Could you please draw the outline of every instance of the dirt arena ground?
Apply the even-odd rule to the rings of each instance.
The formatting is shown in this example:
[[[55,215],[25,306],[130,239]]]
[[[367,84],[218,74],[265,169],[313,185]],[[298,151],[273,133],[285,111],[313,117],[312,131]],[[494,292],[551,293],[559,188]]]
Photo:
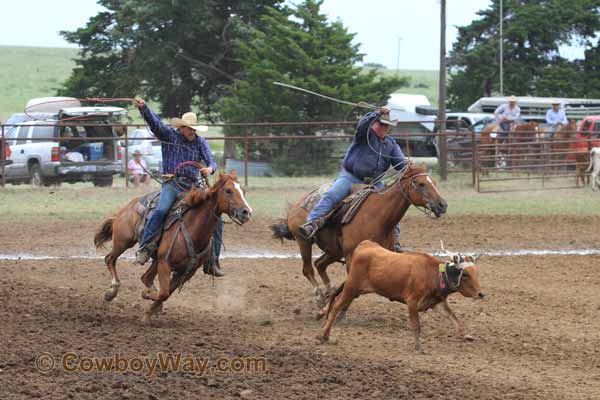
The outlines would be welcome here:
[[[122,286],[118,298],[106,305],[101,298],[111,282],[102,261],[90,259],[0,260],[0,321],[0,399],[49,398],[55,399],[280,398],[470,399],[600,399],[600,283],[600,255],[587,256],[548,256],[484,257],[479,261],[482,285],[489,298],[480,302],[452,295],[451,304],[475,340],[466,342],[456,337],[452,324],[434,311],[422,315],[424,354],[415,354],[405,306],[370,295],[354,301],[347,318],[332,330],[338,344],[317,345],[315,339],[322,325],[314,319],[315,305],[307,282],[300,272],[299,259],[224,259],[225,278],[213,281],[200,274],[166,303],[163,314],[149,326],[139,322],[146,302],[140,298],[142,269],[126,260],[119,264]],[[599,217],[555,216],[550,217],[486,216],[450,217],[432,222],[421,216],[408,218],[403,225],[404,246],[435,251],[443,238],[448,248],[464,250],[553,249],[593,248],[597,246]],[[218,372],[209,370],[203,375],[182,371],[159,371],[149,376],[148,371],[72,372],[60,368],[63,355],[75,353],[79,360],[115,356],[153,359],[160,353],[204,358],[213,366],[220,359],[258,358],[266,360],[268,371]],[[0,226],[2,254],[95,255],[91,246],[94,224],[66,221],[47,226]],[[293,243],[282,245],[268,238],[266,228],[271,221],[258,218],[244,228],[226,226],[226,244],[231,255],[240,250],[266,250],[293,253]],[[40,357],[47,352],[57,364],[44,374],[36,366],[46,367]],[[330,268],[335,282],[342,282],[346,272],[338,263]]]

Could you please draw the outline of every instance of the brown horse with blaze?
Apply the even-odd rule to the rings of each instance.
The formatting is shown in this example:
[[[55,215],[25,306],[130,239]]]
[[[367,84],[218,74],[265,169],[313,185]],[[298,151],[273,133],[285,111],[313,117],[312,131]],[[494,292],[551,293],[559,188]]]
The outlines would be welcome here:
[[[476,299],[485,298],[480,287],[478,272],[475,263],[477,256],[466,256],[455,252],[451,256],[453,262],[446,264],[437,258],[425,253],[395,253],[387,250],[372,241],[365,240],[355,249],[348,277],[330,299],[327,310],[322,310],[321,315],[327,314],[327,320],[322,335],[318,338],[323,342],[328,341],[331,329],[339,312],[348,308],[353,300],[363,294],[376,293],[391,300],[408,304],[410,324],[414,334],[416,351],[421,351],[419,313],[439,305],[456,326],[459,336],[466,338],[463,325],[452,311],[447,301],[447,296],[457,291],[464,296]]]
[[[155,260],[141,278],[147,289],[142,292],[142,297],[153,302],[144,313],[144,321],[148,321],[152,315],[161,310],[163,304],[176,289],[192,277],[199,266],[206,262],[210,254],[211,241],[221,214],[227,214],[235,222],[240,225],[250,220],[252,210],[246,201],[242,190],[235,174],[219,176],[219,180],[209,189],[205,191],[194,189],[187,193],[184,201],[190,209],[183,216],[181,221],[172,224],[163,234]],[[110,301],[116,297],[120,284],[116,269],[117,258],[126,250],[137,243],[136,232],[142,217],[136,210],[136,205],[141,198],[137,197],[130,201],[113,216],[104,221],[95,235],[94,242],[97,248],[112,239],[113,248],[104,259],[112,278],[111,287],[105,294],[105,300]],[[153,281],[158,274],[159,291],[154,288]]]
[[[393,249],[395,238],[395,227],[405,214],[411,205],[424,208],[430,211],[438,218],[447,211],[447,203],[439,192],[436,185],[423,167],[410,164],[404,174],[381,192],[371,194],[364,202],[352,221],[340,227],[333,223],[326,223],[316,235],[316,244],[323,250],[323,254],[315,262],[315,266],[325,286],[325,292],[320,288],[314,273],[312,261],[312,241],[304,239],[298,228],[305,223],[310,210],[302,207],[306,196],[288,210],[287,218],[271,226],[274,238],[293,240],[297,241],[303,261],[303,273],[315,290],[321,308],[324,303],[326,294],[332,290],[331,282],[326,271],[327,267],[334,262],[344,260],[348,268],[351,261],[353,251],[360,242],[366,239],[372,240],[389,249]]]

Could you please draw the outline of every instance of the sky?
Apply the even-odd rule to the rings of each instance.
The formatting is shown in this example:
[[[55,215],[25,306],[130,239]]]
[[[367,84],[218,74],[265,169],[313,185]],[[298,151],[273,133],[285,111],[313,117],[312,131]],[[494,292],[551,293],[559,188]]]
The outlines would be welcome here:
[[[325,0],[321,10],[332,20],[340,19],[350,32],[356,33],[355,42],[361,44],[361,50],[365,55],[364,61],[380,63],[395,69],[399,65],[400,69],[421,69],[435,70],[439,68],[440,0]],[[30,0],[26,1],[0,0],[3,17],[0,24],[0,45],[59,47],[72,47],[57,33],[62,30],[73,30],[84,25],[89,18],[103,9],[95,0]],[[447,51],[458,36],[456,26],[465,26],[477,17],[476,11],[489,7],[491,0],[447,0]],[[297,3],[301,0],[289,0],[288,3]]]

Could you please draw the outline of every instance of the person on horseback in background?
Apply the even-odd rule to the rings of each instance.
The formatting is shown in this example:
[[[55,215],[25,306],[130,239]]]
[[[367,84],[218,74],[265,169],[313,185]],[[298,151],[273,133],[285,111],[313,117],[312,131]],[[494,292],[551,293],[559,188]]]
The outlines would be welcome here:
[[[374,179],[378,177],[388,170],[390,166],[401,171],[406,165],[407,161],[401,149],[394,139],[388,135],[391,126],[397,126],[396,122],[390,120],[390,108],[382,107],[376,112],[370,112],[364,115],[357,124],[355,136],[344,157],[340,174],[310,213],[305,224],[299,227],[300,234],[310,240],[324,224],[323,218],[340,202],[351,193],[352,184],[369,183]],[[394,247],[396,251],[402,251],[399,244],[400,234],[400,226],[396,225],[396,236],[397,242]],[[382,182],[378,182],[374,185],[380,190],[384,186]]]
[[[142,265],[147,262],[156,248],[156,243],[152,240],[160,233],[164,220],[177,198],[178,194],[185,190],[176,183],[178,179],[194,182],[198,179],[198,169],[192,166],[177,168],[180,164],[189,161],[204,162],[207,166],[199,170],[206,177],[216,172],[217,166],[207,141],[196,134],[202,128],[197,125],[197,115],[191,112],[185,113],[181,118],[174,118],[170,121],[173,127],[164,125],[160,119],[143,100],[137,98],[134,102],[151,131],[161,142],[163,181],[158,205],[148,218],[139,250],[136,254],[136,261]],[[223,226],[224,221],[220,220],[214,238],[214,248],[215,262],[204,265],[204,272],[219,277],[224,275],[218,265],[218,258],[220,251]]]
[[[517,98],[514,96],[510,96],[508,100],[508,104],[503,104],[497,107],[494,113],[496,121],[499,125],[502,131],[503,138],[507,137],[510,130],[511,124],[515,123],[520,117],[520,108],[517,104]]]
[[[554,134],[564,126],[568,125],[568,120],[564,111],[560,106],[560,102],[557,100],[552,101],[552,108],[549,109],[546,114],[546,124],[550,125],[549,134],[548,138],[552,138]]]

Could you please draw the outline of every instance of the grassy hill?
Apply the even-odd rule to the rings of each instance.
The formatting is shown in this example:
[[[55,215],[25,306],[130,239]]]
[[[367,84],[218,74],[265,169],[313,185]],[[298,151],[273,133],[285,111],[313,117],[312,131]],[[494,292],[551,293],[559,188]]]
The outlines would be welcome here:
[[[53,96],[56,90],[68,77],[75,64],[72,59],[77,55],[77,49],[65,48],[47,48],[0,46],[0,53],[1,57],[0,70],[0,122],[4,120],[13,113],[22,112],[28,100],[35,97]]]
[[[377,68],[377,71],[387,76],[398,75],[401,77],[409,78],[409,82],[408,86],[399,89],[395,91],[396,93],[417,94],[425,95],[430,101],[432,105],[437,105],[438,99],[438,94],[439,74],[437,70],[399,70],[398,72],[394,69]]]
[[[6,120],[12,113],[23,112],[26,103],[30,98],[51,96],[55,95],[57,89],[68,77],[75,64],[73,60],[77,53],[77,49],[67,48],[49,48],[0,46],[1,61],[0,66],[0,121]],[[437,104],[437,94],[438,76],[437,71],[407,70],[400,70],[400,75],[410,78],[409,87],[401,88],[397,92],[415,94],[425,94],[433,104]],[[385,74],[396,74],[396,70],[379,70]]]

